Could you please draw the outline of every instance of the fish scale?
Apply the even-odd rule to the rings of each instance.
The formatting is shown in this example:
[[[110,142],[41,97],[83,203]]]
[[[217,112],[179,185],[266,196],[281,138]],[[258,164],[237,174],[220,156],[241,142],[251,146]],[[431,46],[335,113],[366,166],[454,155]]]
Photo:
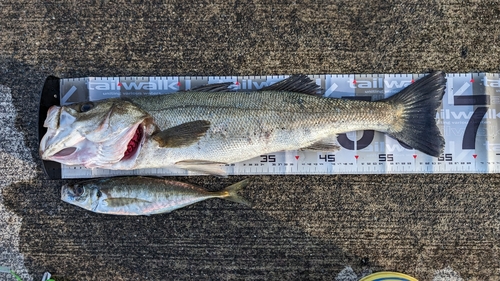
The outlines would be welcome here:
[[[239,161],[247,155],[234,155],[233,151],[240,151],[244,148],[250,149],[254,146],[258,146],[262,153],[285,150],[297,147],[306,147],[319,138],[327,138],[339,132],[361,129],[385,130],[392,117],[383,113],[390,110],[390,105],[383,103],[376,103],[361,101],[349,101],[336,99],[320,98],[295,93],[279,92],[227,93],[200,93],[194,92],[165,96],[156,96],[154,100],[143,97],[130,99],[151,114],[160,128],[172,127],[188,122],[198,120],[207,120],[211,122],[211,127],[206,136],[199,141],[204,146],[174,151],[167,157],[173,159],[189,155],[194,159],[200,159],[200,149],[204,154],[201,160],[209,160],[216,156],[223,162],[231,163]],[[237,140],[229,143],[221,141],[226,137],[217,130],[223,127],[226,134]],[[269,133],[268,139],[275,140],[271,145],[261,136]],[[230,156],[225,157],[226,151]],[[349,114],[344,112],[355,112]]]

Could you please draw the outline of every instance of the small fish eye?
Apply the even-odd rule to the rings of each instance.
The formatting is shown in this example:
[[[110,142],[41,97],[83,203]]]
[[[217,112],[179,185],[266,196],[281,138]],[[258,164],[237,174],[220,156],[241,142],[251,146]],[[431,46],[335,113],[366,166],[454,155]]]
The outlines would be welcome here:
[[[75,186],[74,190],[75,196],[79,196],[83,194],[84,190],[82,186],[76,185],[78,186]]]
[[[86,103],[81,105],[80,110],[80,112],[86,112],[90,110],[94,107],[94,104],[92,102],[88,102]]]
[[[98,190],[96,196],[97,194],[98,199],[99,198],[102,196],[102,192],[99,190]]]

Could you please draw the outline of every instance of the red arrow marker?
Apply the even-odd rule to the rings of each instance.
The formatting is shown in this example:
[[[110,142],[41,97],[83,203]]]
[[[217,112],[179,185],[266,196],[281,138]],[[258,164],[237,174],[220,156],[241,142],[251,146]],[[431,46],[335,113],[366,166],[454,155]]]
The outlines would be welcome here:
[[[412,78],[411,83],[414,83],[416,81],[413,79]]]
[[[472,83],[474,83],[475,80],[473,78],[469,81]]]
[[[181,82],[179,82],[178,81],[177,86],[181,86]]]
[[[300,156],[295,156],[295,159],[298,160]]]
[[[116,85],[119,87],[123,86],[122,85],[120,82]]]
[[[415,154],[413,154],[413,158],[416,159],[417,157],[417,155]]]
[[[357,155],[355,155],[356,160],[360,157]]]
[[[239,85],[239,82],[237,81],[236,80],[235,85]]]
[[[354,79],[352,83],[355,84],[358,82],[355,80]]]
[[[477,158],[477,154],[474,154],[473,157],[475,160]]]

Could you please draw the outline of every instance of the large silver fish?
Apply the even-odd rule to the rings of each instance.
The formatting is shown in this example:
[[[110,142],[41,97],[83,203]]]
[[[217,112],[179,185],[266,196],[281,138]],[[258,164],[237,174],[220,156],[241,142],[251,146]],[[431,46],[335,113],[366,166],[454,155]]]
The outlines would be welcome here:
[[[236,193],[248,184],[248,180],[244,180],[228,187],[222,191],[218,192],[209,192],[201,188],[191,184],[159,178],[143,177],[118,177],[116,178],[108,178],[88,180],[71,185],[64,185],[61,190],[61,200],[88,210],[99,213],[122,215],[148,215],[166,213],[211,198],[220,198],[248,205],[251,204]]]
[[[434,72],[416,81],[392,97],[377,102],[328,98],[309,94],[317,91],[317,85],[306,76],[296,75],[259,91],[249,92],[208,92],[223,87],[211,85],[201,90],[167,95],[131,97],[79,103],[60,107],[55,105],[49,109],[44,125],[48,129],[40,144],[41,158],[69,165],[82,165],[110,169],[126,169],[177,167],[213,174],[221,174],[220,164],[238,162],[272,152],[303,149],[333,151],[339,148],[336,139],[336,134],[359,130],[374,130],[386,133],[412,147],[432,156],[439,156],[444,146],[444,140],[435,122],[436,109],[440,106],[445,87],[445,75],[441,72]]]

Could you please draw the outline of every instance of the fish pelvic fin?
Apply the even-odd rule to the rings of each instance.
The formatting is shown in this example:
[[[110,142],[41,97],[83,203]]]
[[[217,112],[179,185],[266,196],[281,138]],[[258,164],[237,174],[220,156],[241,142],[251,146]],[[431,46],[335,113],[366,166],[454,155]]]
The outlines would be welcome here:
[[[446,80],[444,72],[436,71],[418,80],[395,95],[384,100],[392,105],[395,110],[396,117],[394,122],[388,129],[387,134],[397,139],[411,147],[432,156],[438,157],[444,150],[445,141],[436,123],[435,119],[437,108],[441,105],[441,101],[445,92]]]
[[[209,175],[213,175],[221,177],[227,177],[227,172],[220,167],[227,163],[201,160],[184,160],[175,163],[175,166],[184,169],[192,171],[198,172]]]
[[[200,138],[204,136],[207,131],[210,127],[210,122],[205,120],[198,120],[195,121],[184,123],[174,127],[169,128],[160,132],[156,133],[152,138],[157,141],[160,147],[169,147],[171,148],[187,146],[197,142]]]
[[[321,140],[317,142],[316,142],[309,146],[299,149],[303,151],[305,150],[314,151],[332,152],[340,150],[341,148],[339,144],[331,140]],[[333,136],[332,139],[336,139]]]
[[[219,196],[220,198],[234,202],[240,203],[251,207],[253,205],[249,201],[239,195],[238,194],[239,191],[248,185],[249,181],[248,179],[245,179],[230,186],[219,192]]]

